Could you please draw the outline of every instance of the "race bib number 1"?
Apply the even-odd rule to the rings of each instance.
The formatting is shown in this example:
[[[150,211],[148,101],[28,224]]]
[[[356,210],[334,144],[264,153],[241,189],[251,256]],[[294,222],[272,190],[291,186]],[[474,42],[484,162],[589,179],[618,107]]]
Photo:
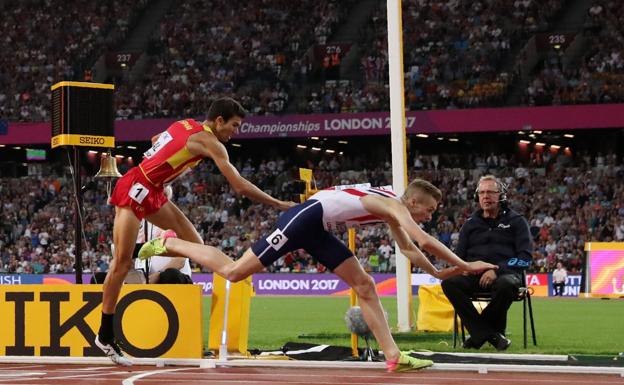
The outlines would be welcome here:
[[[282,232],[280,229],[276,229],[270,236],[266,238],[267,241],[271,247],[277,251],[288,241],[288,238]]]
[[[135,183],[131,188],[129,192],[129,197],[140,204],[142,203],[145,198],[149,193],[149,190],[144,186],[140,183]]]

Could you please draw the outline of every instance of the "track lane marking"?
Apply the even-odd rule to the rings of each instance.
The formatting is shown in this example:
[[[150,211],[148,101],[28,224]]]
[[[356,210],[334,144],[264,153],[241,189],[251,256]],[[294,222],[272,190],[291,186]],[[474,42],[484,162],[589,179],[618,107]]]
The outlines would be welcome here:
[[[136,381],[145,377],[146,377],[158,374],[167,373],[177,372],[187,370],[194,369],[196,368],[180,368],[178,369],[168,369],[149,371],[141,373],[138,374],[125,379],[122,381],[122,385],[133,385],[135,380]]]

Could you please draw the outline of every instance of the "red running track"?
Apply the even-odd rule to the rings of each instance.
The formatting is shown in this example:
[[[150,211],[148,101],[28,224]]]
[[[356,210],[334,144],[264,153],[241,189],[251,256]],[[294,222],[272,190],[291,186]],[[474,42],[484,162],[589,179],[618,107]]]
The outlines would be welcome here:
[[[136,366],[129,368],[110,366],[78,365],[0,364],[0,385],[75,385],[79,384],[102,385],[163,385],[167,384],[180,385],[230,385],[234,384],[257,385],[279,384],[288,385],[394,385],[409,384],[432,385],[499,385],[503,383],[507,385],[556,385],[561,384],[582,385],[589,384],[593,385],[624,384],[624,378],[614,375],[549,374],[541,373],[497,373],[479,374],[475,372],[453,372],[430,370],[401,373],[386,373],[380,370],[330,369],[246,368],[228,368],[202,369],[195,367],[173,367],[157,368],[153,366]]]

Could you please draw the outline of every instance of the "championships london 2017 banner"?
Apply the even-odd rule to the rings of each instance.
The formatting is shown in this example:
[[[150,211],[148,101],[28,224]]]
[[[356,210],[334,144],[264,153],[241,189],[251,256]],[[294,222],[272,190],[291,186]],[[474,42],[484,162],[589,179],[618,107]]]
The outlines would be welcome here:
[[[623,104],[606,104],[600,105],[495,108],[419,111],[406,111],[406,130],[408,134],[423,133],[493,132],[527,130],[560,130],[623,127],[624,123]],[[390,131],[390,119],[388,111],[371,113],[316,114],[302,115],[262,116],[251,116],[245,119],[236,138],[240,139],[330,136],[388,135]],[[115,139],[119,142],[148,141],[152,136],[165,130],[175,120],[171,119],[145,119],[143,120],[119,120],[115,122]],[[10,122],[5,130],[0,133],[0,144],[35,144],[50,143],[50,124],[46,122],[28,123]]]
[[[256,274],[252,278],[255,295],[349,295],[349,287],[335,275],[331,274]],[[44,274],[38,275],[0,274],[0,284],[6,285],[27,284],[75,284],[75,276],[68,274]],[[554,296],[551,274],[527,274],[527,284],[533,288],[535,296]],[[396,276],[392,274],[372,274],[380,296],[396,296]],[[568,275],[564,296],[575,297],[579,295],[581,286],[581,275]],[[213,283],[212,274],[193,274],[194,283],[202,287],[202,294],[207,295],[212,294],[212,287]],[[412,274],[412,292],[416,294],[419,286],[436,284],[440,281],[427,274]],[[88,274],[83,274],[83,282],[88,283],[92,277]]]

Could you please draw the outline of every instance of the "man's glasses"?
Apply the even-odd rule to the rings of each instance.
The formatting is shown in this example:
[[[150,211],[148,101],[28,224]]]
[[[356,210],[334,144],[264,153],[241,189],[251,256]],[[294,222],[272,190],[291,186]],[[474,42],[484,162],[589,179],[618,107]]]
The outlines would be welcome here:
[[[500,191],[482,190],[484,191],[478,191],[478,194],[479,196],[492,195],[500,194]]]

